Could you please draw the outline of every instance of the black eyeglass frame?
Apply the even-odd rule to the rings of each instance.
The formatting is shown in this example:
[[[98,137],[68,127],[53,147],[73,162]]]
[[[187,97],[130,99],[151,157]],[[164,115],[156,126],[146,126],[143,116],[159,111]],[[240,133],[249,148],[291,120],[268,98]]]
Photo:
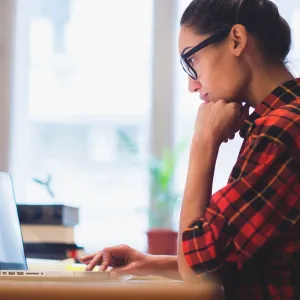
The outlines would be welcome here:
[[[220,42],[226,38],[229,34],[231,30],[231,28],[226,28],[217,32],[200,43],[185,53],[181,54],[181,57],[180,62],[182,66],[184,71],[193,79],[196,80],[198,77],[197,73],[188,61],[189,56],[190,57],[197,52],[210,45],[217,42]]]

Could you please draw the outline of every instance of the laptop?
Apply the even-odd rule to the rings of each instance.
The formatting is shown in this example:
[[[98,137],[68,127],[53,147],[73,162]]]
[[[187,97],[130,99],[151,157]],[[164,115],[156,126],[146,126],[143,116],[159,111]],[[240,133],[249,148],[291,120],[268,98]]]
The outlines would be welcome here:
[[[63,271],[37,271],[31,272],[28,268],[24,250],[20,224],[18,216],[12,180],[9,174],[0,172],[0,280],[25,280],[66,281],[96,281],[109,279],[109,272],[77,271],[79,272]]]

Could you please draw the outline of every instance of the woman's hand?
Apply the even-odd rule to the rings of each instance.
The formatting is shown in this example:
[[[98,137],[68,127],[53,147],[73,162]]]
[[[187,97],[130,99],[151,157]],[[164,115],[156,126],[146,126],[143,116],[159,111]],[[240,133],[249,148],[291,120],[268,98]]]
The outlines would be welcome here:
[[[234,139],[235,133],[239,131],[245,120],[249,115],[249,106],[245,105],[244,107],[240,104],[233,102],[228,103],[224,100],[219,100],[219,101],[207,103],[203,103],[199,108],[195,124],[194,136],[197,140],[202,139],[212,141],[218,146],[223,142],[227,142],[229,138],[230,139]]]
[[[81,262],[87,265],[86,271],[92,271],[96,265],[101,265],[100,270],[105,271],[109,267],[114,268],[110,275],[114,275],[117,277],[130,274],[131,275],[143,276],[150,275],[153,271],[154,265],[153,256],[140,252],[126,245],[118,245],[120,246],[109,247],[102,250],[96,253],[85,256],[80,258]]]

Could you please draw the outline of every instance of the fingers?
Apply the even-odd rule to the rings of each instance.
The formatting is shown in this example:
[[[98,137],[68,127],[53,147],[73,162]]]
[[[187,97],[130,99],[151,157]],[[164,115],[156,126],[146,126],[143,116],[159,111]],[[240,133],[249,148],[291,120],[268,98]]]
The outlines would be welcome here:
[[[102,264],[100,268],[100,271],[104,271],[109,267],[111,263],[112,255],[111,251],[110,251],[106,249],[106,250],[103,251]]]
[[[101,265],[99,269],[99,271],[104,271],[110,266],[114,267],[116,266],[120,266],[124,265],[124,263],[122,264],[121,260],[112,256],[111,252],[107,250],[105,250],[101,251],[102,255],[99,252],[95,254],[89,255],[88,258],[93,258],[90,260],[86,260],[88,259],[84,257],[79,259],[88,266],[86,270],[88,271],[91,269],[92,269],[97,265]],[[94,257],[91,256],[93,255]]]
[[[230,140],[233,140],[235,138],[235,134],[233,134],[228,138],[226,139],[222,142],[226,143]]]
[[[101,251],[99,252],[93,257],[89,263],[86,268],[86,271],[91,271],[96,267],[94,266],[98,265],[102,263],[103,256],[103,252]]]
[[[249,105],[245,105],[242,110],[241,117],[241,118],[243,121],[247,119],[249,117],[249,113],[250,107]]]
[[[126,245],[118,245],[120,246],[116,246],[103,249],[103,250],[96,253],[81,257],[80,260],[81,262],[86,264],[87,266],[86,270],[89,271],[93,270],[96,265],[101,265],[100,270],[101,271],[105,271],[109,266],[116,267],[122,267],[127,264],[128,259],[131,255],[133,253],[133,249]]]
[[[98,254],[100,252],[98,252],[84,256],[80,257],[79,260],[80,261],[83,263],[86,263],[90,261],[94,258],[94,256]]]

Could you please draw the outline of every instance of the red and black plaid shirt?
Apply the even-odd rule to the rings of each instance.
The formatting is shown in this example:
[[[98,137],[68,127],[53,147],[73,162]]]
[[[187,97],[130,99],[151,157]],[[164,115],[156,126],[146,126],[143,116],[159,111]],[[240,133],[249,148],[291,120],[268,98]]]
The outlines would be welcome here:
[[[279,86],[258,106],[246,122],[239,135],[245,139],[227,185],[212,196],[211,200],[206,209],[204,216],[195,221],[183,234],[183,250],[187,263],[197,275],[208,274],[216,274],[221,277],[224,285],[226,299],[300,299],[300,161],[300,79],[296,79]]]

